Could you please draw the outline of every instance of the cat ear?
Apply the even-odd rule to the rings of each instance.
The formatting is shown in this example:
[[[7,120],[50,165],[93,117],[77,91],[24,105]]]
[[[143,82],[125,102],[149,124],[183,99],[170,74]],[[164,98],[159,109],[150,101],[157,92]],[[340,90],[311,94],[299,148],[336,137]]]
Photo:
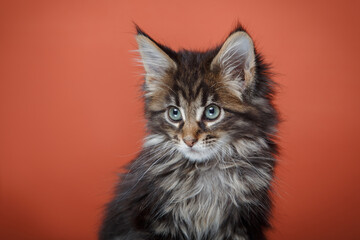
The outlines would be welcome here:
[[[240,97],[247,88],[251,86],[254,81],[256,61],[255,60],[255,54],[253,42],[249,35],[243,31],[238,31],[231,34],[226,40],[222,46],[220,50],[213,60],[211,64],[211,70],[219,69],[221,73],[224,81],[226,85]]]
[[[177,66],[175,62],[160,48],[158,44],[154,42],[151,38],[141,32],[137,34],[136,39],[138,46],[141,58],[140,60],[144,67],[145,71],[145,78],[146,84],[148,88],[155,88],[161,84],[164,77],[169,71],[176,70]]]

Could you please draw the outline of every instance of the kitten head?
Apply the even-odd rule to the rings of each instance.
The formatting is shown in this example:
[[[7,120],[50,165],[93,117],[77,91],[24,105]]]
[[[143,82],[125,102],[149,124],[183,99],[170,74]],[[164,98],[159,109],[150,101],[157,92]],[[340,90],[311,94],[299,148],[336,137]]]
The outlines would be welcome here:
[[[227,38],[222,45],[213,49],[203,52],[183,50],[176,52],[165,46],[156,42],[139,28],[136,38],[145,72],[144,94],[145,98],[145,112],[148,122],[149,135],[146,140],[145,146],[164,145],[183,154],[184,157],[192,161],[202,161],[212,159],[223,159],[235,152],[242,155],[266,147],[267,137],[266,132],[271,133],[276,122],[276,114],[270,102],[272,93],[270,80],[267,73],[267,67],[255,50],[253,41],[243,27],[237,27]]]

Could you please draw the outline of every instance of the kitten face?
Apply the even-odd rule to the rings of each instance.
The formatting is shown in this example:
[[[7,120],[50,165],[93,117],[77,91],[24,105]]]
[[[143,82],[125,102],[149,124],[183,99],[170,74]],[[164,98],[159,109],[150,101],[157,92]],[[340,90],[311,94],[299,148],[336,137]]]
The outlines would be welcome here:
[[[258,108],[248,100],[248,93],[254,90],[256,68],[254,47],[251,38],[243,31],[234,32],[227,39],[221,47],[205,52],[197,52],[184,50],[176,52],[154,41],[147,35],[138,29],[137,41],[142,62],[146,71],[144,88],[145,102],[145,111],[148,122],[148,127],[150,134],[145,145],[149,146],[159,144],[170,146],[191,161],[203,161],[215,158],[222,159],[236,149],[234,143],[253,136],[256,131],[256,123],[252,118],[258,114]]]
[[[213,101],[213,96],[209,96],[206,101],[202,102],[202,95],[200,92],[195,98],[190,101],[186,100],[181,94],[178,99],[178,105],[175,103],[177,102],[174,97],[164,114],[164,117],[170,126],[168,133],[172,139],[176,148],[186,157],[190,160],[197,161],[202,161],[212,158],[214,155],[219,154],[221,146],[225,143],[225,137],[223,132],[217,128],[221,123],[225,115],[224,111],[219,104]],[[178,120],[173,120],[174,112],[182,117]]]
[[[238,136],[238,127],[247,124],[242,117],[237,116],[237,113],[257,111],[244,103],[222,83],[220,76],[212,74],[206,74],[202,75],[197,72],[198,79],[195,80],[181,69],[180,65],[178,71],[170,76],[168,87],[159,89],[155,91],[154,96],[147,99],[147,113],[149,120],[148,127],[152,132],[162,136],[165,142],[169,143],[178,151],[191,161],[205,161],[214,158],[223,158],[231,154],[232,148],[232,143]]]

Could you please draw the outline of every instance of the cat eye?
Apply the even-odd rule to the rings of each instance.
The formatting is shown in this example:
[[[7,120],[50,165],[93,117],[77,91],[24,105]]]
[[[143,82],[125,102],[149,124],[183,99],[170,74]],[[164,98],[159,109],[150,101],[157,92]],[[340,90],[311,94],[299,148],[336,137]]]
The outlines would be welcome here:
[[[178,108],[174,107],[170,107],[168,111],[168,115],[170,119],[174,121],[178,121],[182,120],[182,116],[180,110]]]
[[[220,114],[220,108],[216,105],[212,104],[210,105],[205,108],[204,115],[207,118],[205,119],[211,120],[215,120]]]

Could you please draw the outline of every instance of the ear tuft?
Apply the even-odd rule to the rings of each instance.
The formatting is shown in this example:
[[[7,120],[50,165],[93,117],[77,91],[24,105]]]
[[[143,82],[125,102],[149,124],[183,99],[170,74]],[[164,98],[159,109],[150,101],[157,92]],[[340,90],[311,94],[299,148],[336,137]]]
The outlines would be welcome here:
[[[164,86],[165,76],[170,72],[176,70],[177,66],[176,64],[168,54],[164,52],[162,48],[167,48],[157,43],[152,39],[136,25],[137,34],[136,36],[136,40],[138,44],[139,52],[141,57],[140,61],[143,65],[145,70],[145,91],[151,95]],[[169,48],[168,51],[172,51]]]
[[[225,42],[222,46],[219,52],[213,60],[211,64],[211,70],[220,69],[223,78],[225,83],[233,90],[231,91],[236,91],[237,95],[241,96],[245,89],[249,87],[253,83],[255,74],[255,52],[253,42],[249,35],[243,31],[235,31],[227,38]]]
[[[134,24],[136,30],[137,34],[138,35],[146,35],[140,27],[135,23]]]
[[[146,76],[153,78],[159,77],[159,78],[164,76],[168,70],[172,69],[176,69],[176,65],[174,61],[163,51],[153,42],[146,36],[140,34],[136,36],[136,39],[138,44],[139,50],[141,57],[141,61],[143,64],[146,72]]]
[[[154,42],[155,42],[152,38],[135,23],[132,24],[134,24],[137,35],[142,35],[148,38]]]

